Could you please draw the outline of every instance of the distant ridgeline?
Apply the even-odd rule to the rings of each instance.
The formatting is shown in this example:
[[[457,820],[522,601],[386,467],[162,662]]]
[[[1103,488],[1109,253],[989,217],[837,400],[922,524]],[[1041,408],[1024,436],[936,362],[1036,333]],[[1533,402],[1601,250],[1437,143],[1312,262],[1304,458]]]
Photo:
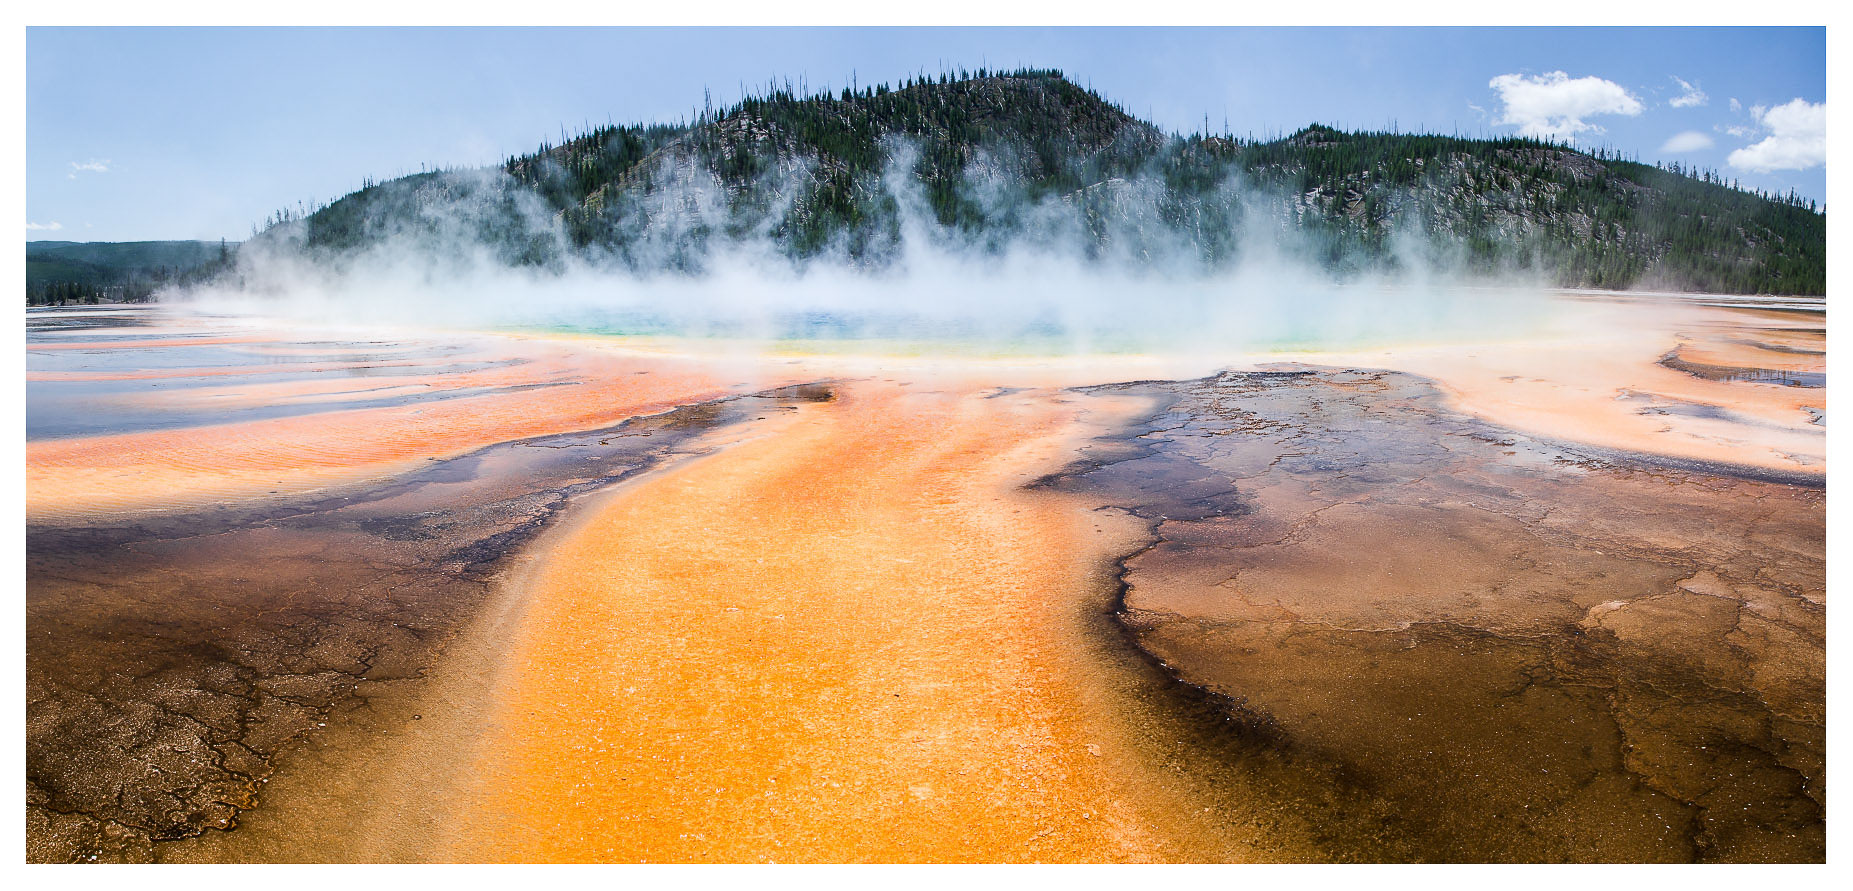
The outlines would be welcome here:
[[[905,239],[920,236],[950,247],[995,251],[1025,243],[1073,247],[1096,261],[1216,269],[1259,249],[1312,261],[1342,274],[1421,263],[1480,272],[1530,271],[1563,286],[1650,287],[1737,293],[1821,294],[1825,286],[1825,216],[1801,201],[1738,190],[1712,174],[1663,169],[1528,139],[1478,140],[1428,135],[1345,133],[1318,125],[1266,142],[1218,135],[1170,136],[1050,70],[982,71],[806,96],[784,85],[725,110],[703,109],[689,125],[606,126],[491,169],[436,171],[373,184],[310,213],[281,213],[255,242],[329,261],[403,238],[436,252],[483,250],[507,264],[553,266],[574,255],[646,271],[700,271],[721,249],[751,247],[791,258],[879,268],[895,260]]]
[[[162,287],[200,280],[229,267],[236,246],[224,242],[182,241],[161,241],[110,243],[85,243],[62,241],[32,241],[26,243],[26,288],[28,305],[116,302],[137,302],[146,300]]]

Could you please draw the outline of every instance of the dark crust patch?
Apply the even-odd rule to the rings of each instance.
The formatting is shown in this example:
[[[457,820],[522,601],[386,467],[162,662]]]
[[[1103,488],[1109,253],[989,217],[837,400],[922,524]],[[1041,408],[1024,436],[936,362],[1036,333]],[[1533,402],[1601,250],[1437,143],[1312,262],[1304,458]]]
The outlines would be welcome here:
[[[1036,486],[1086,494],[1148,522],[1149,543],[1120,560],[1121,593],[1115,611],[1126,639],[1180,684],[1221,705],[1204,719],[1235,729],[1223,751],[1280,812],[1302,814],[1330,859],[1410,861],[1821,861],[1824,857],[1824,493],[1820,485],[1538,441],[1447,411],[1436,388],[1409,374],[1325,368],[1224,374],[1196,381],[1135,383],[1084,390],[1146,396],[1158,410]]]
[[[27,531],[27,857],[32,862],[159,860],[162,843],[236,827],[239,813],[257,805],[273,759],[334,721],[366,719],[370,683],[419,678],[488,598],[489,587],[513,555],[554,522],[574,499],[689,453],[702,433],[832,395],[827,383],[693,405],[600,430],[506,443],[428,467],[367,492],[157,518],[120,526],[30,527]]]

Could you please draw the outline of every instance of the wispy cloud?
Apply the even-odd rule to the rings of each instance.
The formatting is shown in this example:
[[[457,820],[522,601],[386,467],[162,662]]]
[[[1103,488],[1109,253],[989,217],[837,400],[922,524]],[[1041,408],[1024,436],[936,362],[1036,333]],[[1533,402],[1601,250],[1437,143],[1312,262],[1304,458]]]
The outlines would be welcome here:
[[[1599,115],[1636,116],[1644,110],[1642,103],[1619,84],[1593,76],[1572,79],[1565,71],[1555,71],[1536,76],[1506,74],[1493,78],[1488,85],[1499,94],[1503,107],[1496,125],[1516,125],[1520,135],[1549,139],[1572,139],[1580,132],[1602,132],[1602,127],[1585,119]]]
[[[1675,135],[1667,140],[1660,149],[1662,153],[1687,153],[1713,147],[1714,141],[1710,136],[1698,131],[1685,131]]]
[[[109,172],[110,159],[92,159],[84,162],[70,161],[71,170],[68,174],[68,178],[76,179],[80,173],[90,172],[101,173]]]
[[[1735,112],[1739,112],[1742,110],[1742,106],[1738,99],[1731,97],[1728,101],[1730,111]]]
[[[1732,152],[1727,159],[1731,167],[1761,173],[1777,170],[1798,170],[1824,165],[1827,157],[1826,140],[1826,102],[1816,104],[1797,98],[1787,103],[1770,108],[1758,106],[1752,108],[1753,115],[1768,135],[1759,142]]]
[[[55,231],[63,229],[61,222],[54,221],[47,223],[37,223],[28,221],[25,225],[26,231]]]
[[[1672,80],[1678,84],[1682,91],[1681,95],[1669,100],[1669,105],[1676,108],[1695,107],[1707,105],[1709,97],[1694,84],[1688,82],[1676,76],[1671,76]]]

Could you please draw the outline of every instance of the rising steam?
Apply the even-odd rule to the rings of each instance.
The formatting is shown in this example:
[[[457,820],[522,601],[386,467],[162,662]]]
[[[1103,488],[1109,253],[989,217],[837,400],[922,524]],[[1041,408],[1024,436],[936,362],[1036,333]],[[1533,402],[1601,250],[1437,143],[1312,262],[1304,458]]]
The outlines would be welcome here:
[[[1000,172],[1008,162],[980,155],[967,169],[964,192],[990,216],[1016,221],[1007,233],[973,233],[939,224],[914,177],[913,147],[895,143],[880,188],[895,210],[886,251],[875,261],[839,242],[799,260],[777,242],[771,225],[812,185],[814,171],[801,162],[775,166],[754,187],[762,212],[750,225],[729,224],[738,193],[684,154],[665,153],[650,174],[655,187],[632,197],[620,251],[573,248],[558,215],[501,170],[449,173],[404,190],[393,218],[405,222],[360,250],[334,254],[306,249],[300,228],[283,227],[245,245],[235,274],[184,296],[204,307],[333,323],[412,325],[465,329],[545,329],[776,342],[861,341],[1043,353],[1136,352],[1217,355],[1284,349],[1354,348],[1388,343],[1479,338],[1529,327],[1546,311],[1537,277],[1465,275],[1463,257],[1406,225],[1391,236],[1387,263],[1336,271],[1323,261],[1331,246],[1297,223],[1303,209],[1230,178],[1197,208],[1178,210],[1154,174],[1111,179],[1069,195],[1024,202]],[[1205,257],[1206,240],[1228,246],[1220,258]],[[538,261],[511,263],[510,244]]]

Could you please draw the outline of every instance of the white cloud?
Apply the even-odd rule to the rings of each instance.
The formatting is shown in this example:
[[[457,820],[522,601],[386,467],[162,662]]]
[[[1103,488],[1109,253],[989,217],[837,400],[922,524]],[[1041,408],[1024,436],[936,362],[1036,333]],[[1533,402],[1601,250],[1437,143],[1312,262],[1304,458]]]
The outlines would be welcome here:
[[[1757,135],[1757,130],[1752,127],[1735,125],[1727,127],[1714,127],[1714,129],[1740,139],[1748,139]]]
[[[63,229],[62,223],[55,221],[42,224],[28,221],[25,225],[26,231],[55,231]]]
[[[1733,112],[1738,112],[1742,110],[1742,104],[1735,98],[1733,97],[1729,99],[1729,109]]]
[[[1708,103],[1708,96],[1695,85],[1687,82],[1676,76],[1672,76],[1673,80],[1678,83],[1682,91],[1681,95],[1670,100],[1668,105],[1677,108],[1704,106]]]
[[[1684,131],[1668,139],[1661,149],[1662,153],[1687,153],[1713,147],[1714,141],[1710,136],[1698,131]]]
[[[110,161],[106,159],[92,159],[81,163],[76,161],[70,162],[71,170],[67,178],[76,179],[79,173],[87,172],[108,173]]]
[[[1759,142],[1734,151],[1728,156],[1728,163],[1735,168],[1764,173],[1776,170],[1797,170],[1824,165],[1827,157],[1826,140],[1826,103],[1814,104],[1797,97],[1788,103],[1766,109],[1760,106],[1751,110],[1768,135]]]
[[[1504,104],[1497,125],[1516,125],[1520,135],[1546,139],[1568,140],[1583,132],[1603,132],[1601,127],[1584,119],[1595,115],[1614,114],[1632,116],[1640,114],[1645,106],[1619,84],[1593,76],[1572,79],[1565,71],[1555,71],[1534,77],[1517,74],[1500,75],[1489,82]]]

